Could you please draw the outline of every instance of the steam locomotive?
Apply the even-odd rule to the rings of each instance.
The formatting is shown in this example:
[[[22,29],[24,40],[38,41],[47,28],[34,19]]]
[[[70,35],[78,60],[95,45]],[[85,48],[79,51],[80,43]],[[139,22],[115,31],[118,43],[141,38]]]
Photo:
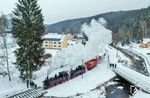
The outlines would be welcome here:
[[[80,65],[76,67],[76,68],[72,70],[72,68],[69,72],[65,71],[59,72],[59,73],[54,75],[54,77],[49,77],[51,78],[47,77],[43,82],[43,88],[46,89],[53,87],[59,84],[61,84],[80,75],[84,74],[86,71],[87,70],[85,69],[90,70],[95,67],[95,66],[101,62],[105,55],[103,56],[97,56],[96,58],[89,60],[85,62],[84,61],[84,65]]]

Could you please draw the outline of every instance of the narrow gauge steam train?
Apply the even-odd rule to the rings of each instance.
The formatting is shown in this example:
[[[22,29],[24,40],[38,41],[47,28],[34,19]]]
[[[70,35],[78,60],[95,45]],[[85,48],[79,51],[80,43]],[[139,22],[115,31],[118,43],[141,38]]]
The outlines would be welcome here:
[[[103,55],[102,57],[99,56],[95,58],[87,61],[85,63],[84,61],[84,66],[82,65],[77,66],[73,71],[72,68],[69,72],[65,71],[60,72],[57,74],[54,75],[56,76],[49,78],[47,77],[43,82],[43,88],[46,89],[53,87],[57,85],[65,82],[69,80],[70,79],[72,79],[80,75],[81,75],[86,72],[86,69],[89,70],[93,68],[99,63],[101,63],[99,62],[103,59]]]

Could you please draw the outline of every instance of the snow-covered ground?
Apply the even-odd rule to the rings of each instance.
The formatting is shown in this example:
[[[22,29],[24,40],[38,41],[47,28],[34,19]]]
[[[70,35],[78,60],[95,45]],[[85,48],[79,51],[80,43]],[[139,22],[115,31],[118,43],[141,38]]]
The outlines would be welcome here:
[[[9,67],[10,71],[11,81],[9,81],[8,76],[9,75],[5,75],[1,74],[0,77],[0,98],[2,97],[3,98],[3,95],[13,94],[17,93],[21,91],[27,90],[26,83],[22,81],[19,77],[19,73],[20,74],[18,70],[17,69],[15,64],[12,64],[16,61],[16,57],[14,52],[18,47],[15,42],[15,41],[12,36],[13,35],[9,34],[6,37],[7,43],[8,53]],[[42,82],[37,80],[38,78],[44,76],[42,77],[46,77],[47,73],[47,69],[50,67],[48,63],[47,62],[46,66],[42,67],[42,69],[34,73],[34,75],[36,79],[34,81],[37,83],[39,83],[38,86],[42,84]],[[51,53],[54,58],[55,56],[59,50],[55,50],[47,49],[46,48],[45,53]],[[6,61],[5,60],[4,65],[0,65],[0,73],[4,72],[8,72],[7,71]],[[3,39],[1,37],[0,39],[0,43],[3,43]],[[3,55],[3,51],[1,48],[0,53],[2,55]],[[44,81],[44,78],[43,79]]]
[[[119,65],[121,64],[116,64],[119,66],[117,66],[117,70],[122,71],[120,72],[124,72],[125,75],[126,73],[126,75],[134,80],[138,86],[147,85],[146,87],[149,87],[150,86],[149,82],[150,84],[150,77],[144,75],[139,73],[124,66]],[[119,46],[125,49],[127,49],[134,52],[139,55],[145,59],[145,62],[149,62],[145,64],[147,64],[147,67],[149,70],[150,66],[149,64],[150,60],[150,55],[146,54],[149,53],[150,53],[150,47],[148,48],[142,48],[138,47],[140,46],[140,44],[132,43],[131,45],[122,47],[123,46]],[[142,92],[143,91],[137,91],[137,93],[133,96],[130,98],[143,98],[141,97],[146,98],[150,98],[150,94]],[[144,39],[144,43],[145,43],[150,41],[150,39]]]
[[[4,74],[3,76],[1,73],[0,78],[0,95],[4,95],[3,94],[12,92],[14,93],[20,90],[22,90],[26,87],[25,86],[19,78],[19,77],[18,73],[19,74],[18,70],[17,70],[15,65],[12,63],[14,63],[16,58],[15,59],[14,49],[15,51],[17,47],[15,43],[14,39],[13,39],[11,34],[8,34],[6,37],[7,42],[5,43],[7,43],[8,53],[9,67],[12,81],[10,82],[9,83],[8,76]],[[6,61],[2,63],[5,65],[0,65],[0,70],[1,68],[0,72],[2,73],[3,72],[7,72],[7,70]],[[1,55],[4,55],[5,50],[1,49],[0,52]],[[2,47],[3,45],[3,38],[0,38],[0,41]]]
[[[75,42],[70,42],[74,45],[70,45],[68,48],[60,50],[46,49],[45,50],[46,53],[48,53],[52,54],[52,58],[47,60],[47,63],[40,70],[33,73],[34,78],[34,82],[39,86],[42,86],[42,81],[46,78],[47,74],[50,77],[59,72],[65,70],[70,70],[70,69],[82,64],[82,60],[86,61],[98,55],[102,55],[105,51],[107,54],[104,60],[93,69],[83,74],[83,78],[80,76],[62,84],[47,90],[49,92],[45,95],[48,96],[54,96],[65,97],[70,96],[74,98],[105,98],[105,94],[104,94],[103,90],[95,89],[96,87],[101,85],[115,76],[115,73],[111,71],[109,67],[109,63],[115,63],[120,66],[123,66],[118,64],[118,60],[123,60],[124,62],[124,66],[122,67],[128,67],[130,68],[131,61],[121,53],[115,49],[107,45],[112,42],[111,41],[111,31],[110,31],[103,26],[107,24],[105,20],[101,18],[98,21],[94,20],[91,21],[90,25],[84,24],[82,27],[83,32],[85,32],[89,38],[89,40],[86,44],[85,46],[80,43],[76,44]],[[12,81],[10,83],[8,80],[8,76],[2,77],[4,76],[0,75],[0,97],[3,95],[15,93],[26,89],[26,83],[23,82],[19,77],[19,72],[14,64],[16,58],[14,52],[17,48],[17,46],[14,39],[9,35],[7,39],[10,44],[9,45],[8,49],[9,59],[9,63]],[[133,43],[129,46],[122,47],[124,48],[132,50],[137,51],[147,57],[147,58],[150,62],[150,55],[146,54],[150,52],[150,48],[141,49],[138,44]],[[139,98],[136,96],[145,95],[143,96],[147,96],[150,94],[145,94],[142,92],[140,92],[136,94],[134,98]],[[3,66],[3,71],[7,71],[6,66]],[[149,42],[149,39],[145,40]],[[63,68],[59,68],[62,66],[63,64]]]
[[[90,91],[86,93],[79,95],[74,96],[71,98],[106,98],[105,94],[100,90],[93,90],[95,91]]]
[[[79,43],[80,44],[74,44],[68,47],[67,49],[57,50],[46,49],[45,52],[48,53],[52,54],[52,58],[48,60],[46,64],[38,71],[33,73],[34,79],[33,81],[39,85],[37,86],[42,86],[42,82],[45,78],[47,75],[52,76],[60,71],[64,70],[68,70],[72,67],[82,64],[82,58],[85,61],[96,57],[94,56],[101,55],[105,52],[105,45],[101,45],[102,43],[105,44],[111,43],[111,31],[110,31],[103,26],[105,24],[103,19],[98,20],[100,21],[92,20],[90,25],[83,25],[83,31],[89,36],[89,40],[85,46]],[[65,96],[75,95],[81,93],[86,93],[81,95],[83,98],[83,95],[87,96],[92,94],[93,98],[95,94],[100,93],[96,91],[89,92],[91,90],[102,84],[115,76],[115,75],[108,67],[107,56],[104,61],[92,70],[87,72],[83,75],[83,78],[80,76],[65,83],[61,85],[54,87],[48,91],[48,95]],[[14,51],[18,48],[16,44],[14,39],[14,46],[12,46],[8,49],[9,53],[9,63],[12,81],[10,82],[8,81],[8,77],[6,76],[7,77],[0,76],[0,83],[3,84],[0,88],[0,95],[7,94],[14,92],[16,92],[27,89],[26,87],[26,83],[23,82],[19,77],[19,72],[14,64],[16,58],[15,57]],[[104,37],[109,35],[108,40],[107,40]],[[11,40],[12,36],[7,39],[7,40]],[[62,68],[59,67],[63,65],[64,67]]]
[[[57,86],[52,88],[48,90],[47,89],[48,93],[46,95],[46,96],[50,96],[65,97],[74,95],[82,93],[85,93],[101,85],[107,81],[113,78],[116,75],[107,67],[109,66],[108,63],[107,56],[102,63],[97,65],[95,68],[89,71],[88,71],[84,74],[83,75],[83,79],[82,76],[80,76],[69,81]]]
[[[148,48],[141,48],[140,45],[141,44],[131,43],[131,45],[122,47],[123,46],[119,46],[125,49],[127,49],[141,54],[147,58],[150,64],[150,54],[147,53],[150,53],[150,47]],[[143,43],[145,43],[150,42],[150,38],[146,38],[148,39],[144,39]]]
[[[82,59],[85,61],[95,57],[98,55],[102,55],[102,53],[106,52],[106,50],[107,44],[111,43],[111,31],[107,30],[101,23],[102,19],[101,19],[97,21],[96,20],[92,20],[90,25],[84,24],[82,27],[83,33],[84,31],[87,35],[89,39],[85,46],[79,43],[80,44],[75,44],[72,46],[70,46],[66,49],[61,50],[56,56],[52,65],[66,65],[66,67],[64,67],[64,70],[68,70],[73,67],[82,64]],[[98,65],[93,69],[87,72],[82,76],[84,77],[80,76],[76,78],[64,83],[61,85],[59,85],[48,90],[47,89],[48,93],[45,95],[48,96],[57,96],[62,97],[70,96],[78,94],[87,93],[91,90],[104,83],[114,77],[115,75],[109,68],[108,57],[106,56],[105,60],[100,64]],[[54,75],[52,72],[50,76],[52,76]],[[106,36],[108,36],[106,41],[105,35]],[[54,73],[58,73],[58,70],[57,72],[55,71]],[[94,96],[92,97],[94,98]],[[104,23],[104,20],[103,21]]]
[[[130,98],[150,98],[150,94],[145,93],[141,91],[138,91],[135,95]]]

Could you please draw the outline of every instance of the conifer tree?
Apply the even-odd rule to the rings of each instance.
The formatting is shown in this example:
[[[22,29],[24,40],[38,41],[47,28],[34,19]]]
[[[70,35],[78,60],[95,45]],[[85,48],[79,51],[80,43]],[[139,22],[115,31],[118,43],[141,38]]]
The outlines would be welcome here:
[[[136,21],[134,25],[133,38],[135,42],[139,43],[143,42],[143,36],[140,24],[139,25],[139,21]]]
[[[44,53],[44,51],[41,47],[43,42],[42,37],[45,31],[45,28],[43,22],[44,21],[43,16],[41,12],[40,6],[37,4],[37,0],[18,0],[18,2],[16,5],[16,7],[13,12],[14,16],[12,20],[13,29],[12,27],[12,29],[14,38],[16,38],[17,43],[19,46],[19,47],[16,51],[16,63],[18,70],[19,68],[21,78],[25,79],[28,78],[32,79],[32,73],[40,68],[43,63],[43,61],[41,61],[41,58]]]

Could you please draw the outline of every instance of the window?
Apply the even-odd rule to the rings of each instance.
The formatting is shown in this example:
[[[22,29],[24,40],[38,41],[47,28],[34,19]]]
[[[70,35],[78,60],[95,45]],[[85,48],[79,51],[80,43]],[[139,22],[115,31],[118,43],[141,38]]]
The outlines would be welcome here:
[[[56,44],[56,42],[53,43]]]
[[[60,45],[57,47],[62,47]]]
[[[47,47],[49,45],[44,45]]]
[[[49,42],[44,42],[47,43]]]
[[[61,42],[58,43],[61,44]]]
[[[53,46],[56,47],[56,45]]]

